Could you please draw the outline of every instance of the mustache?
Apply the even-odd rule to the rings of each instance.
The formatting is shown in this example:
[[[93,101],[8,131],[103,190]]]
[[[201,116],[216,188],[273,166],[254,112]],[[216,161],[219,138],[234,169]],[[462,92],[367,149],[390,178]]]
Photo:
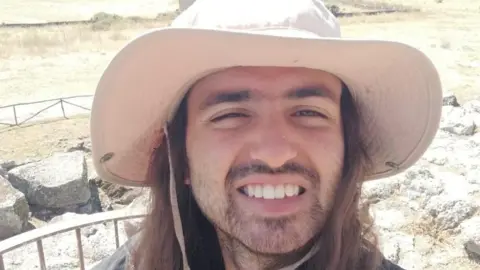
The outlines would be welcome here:
[[[315,170],[304,166],[298,163],[292,162],[286,163],[280,167],[276,168],[272,168],[266,164],[257,162],[253,163],[245,164],[233,167],[229,170],[226,177],[228,181],[232,181],[238,180],[253,174],[269,174],[273,175],[280,174],[298,174],[304,177],[313,183],[319,183],[320,179],[319,173]]]

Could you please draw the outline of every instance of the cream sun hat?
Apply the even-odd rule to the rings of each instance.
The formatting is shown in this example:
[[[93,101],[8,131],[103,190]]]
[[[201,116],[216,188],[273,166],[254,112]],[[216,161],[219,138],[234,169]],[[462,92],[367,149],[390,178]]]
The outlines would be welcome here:
[[[177,106],[190,86],[197,80],[215,71],[234,66],[271,66],[304,67],[322,70],[334,74],[346,83],[359,107],[365,124],[363,137],[374,165],[374,173],[368,176],[366,180],[388,177],[403,171],[418,161],[430,144],[439,126],[442,104],[442,91],[438,73],[429,59],[420,51],[404,44],[389,41],[349,39],[342,38],[337,20],[320,0],[198,0],[177,17],[169,27],[154,29],[134,39],[118,52],[106,69],[98,84],[95,95],[91,115],[91,135],[94,166],[102,179],[126,185],[147,185],[146,174],[152,152],[163,135],[162,129],[175,113]]]

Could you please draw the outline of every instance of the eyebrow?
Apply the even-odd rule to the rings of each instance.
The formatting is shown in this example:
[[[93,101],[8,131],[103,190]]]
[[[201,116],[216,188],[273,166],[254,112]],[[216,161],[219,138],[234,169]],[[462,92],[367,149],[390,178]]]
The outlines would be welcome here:
[[[314,86],[316,87],[304,87],[296,89],[291,90],[287,92],[286,97],[290,99],[298,99],[314,97],[321,97],[332,98],[330,93],[331,92],[326,89],[322,87]]]
[[[200,110],[204,110],[209,107],[223,103],[235,103],[249,101],[252,97],[252,90],[244,90],[224,92],[215,93],[207,97],[205,101],[200,105]],[[315,86],[313,87],[305,87],[293,89],[287,92],[285,96],[288,99],[295,99],[295,100],[314,97],[319,97],[333,99],[330,92],[326,89],[322,87]]]
[[[207,97],[207,99],[201,104],[200,109],[203,110],[207,108],[218,104],[225,103],[230,103],[241,102],[249,100],[251,97],[251,91],[249,90],[239,90],[241,91],[222,92],[213,94]]]

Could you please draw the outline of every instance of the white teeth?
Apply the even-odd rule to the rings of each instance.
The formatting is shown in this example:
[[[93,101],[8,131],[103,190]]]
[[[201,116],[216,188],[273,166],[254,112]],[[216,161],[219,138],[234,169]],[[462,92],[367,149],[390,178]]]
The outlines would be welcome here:
[[[255,191],[255,186],[253,185],[249,185],[245,188],[246,192],[245,193],[250,197],[254,197]]]
[[[277,185],[275,188],[275,198],[278,199],[282,199],[286,196],[285,195],[284,189],[285,191],[284,185]]]
[[[299,191],[299,186],[294,185],[290,184],[287,184],[285,187],[285,194],[288,196],[294,196],[298,195]]]
[[[275,197],[275,187],[271,185],[265,185],[263,188],[263,198],[268,199],[274,199]]]
[[[256,187],[255,185],[255,191],[254,196],[257,198],[262,198],[263,196],[263,190],[261,185],[257,185]]]
[[[244,193],[248,196],[251,197],[267,199],[282,199],[288,197],[298,196],[300,191],[300,187],[296,185],[288,184],[282,184],[278,185],[248,185],[243,188]]]

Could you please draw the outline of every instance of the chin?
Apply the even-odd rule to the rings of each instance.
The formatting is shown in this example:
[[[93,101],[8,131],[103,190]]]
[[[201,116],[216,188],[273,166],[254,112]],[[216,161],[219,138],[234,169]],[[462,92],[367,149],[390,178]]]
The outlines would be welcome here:
[[[313,239],[316,226],[309,226],[305,223],[297,222],[294,223],[286,220],[267,220],[263,222],[254,222],[257,224],[244,228],[245,229],[237,234],[237,238],[251,251],[267,255],[278,255],[292,253],[304,247]]]

